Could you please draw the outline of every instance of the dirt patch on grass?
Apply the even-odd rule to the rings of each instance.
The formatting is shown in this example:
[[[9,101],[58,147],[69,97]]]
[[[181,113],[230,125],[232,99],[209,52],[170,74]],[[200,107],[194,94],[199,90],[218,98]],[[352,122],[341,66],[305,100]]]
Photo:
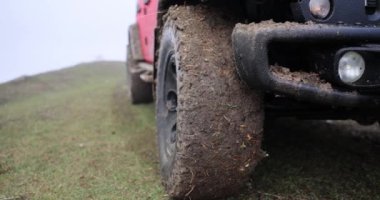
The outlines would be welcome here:
[[[6,174],[6,173],[10,172],[12,168],[8,165],[5,163],[1,163],[0,161],[0,175]]]
[[[1,175],[11,172],[12,168],[13,168],[12,165],[11,156],[9,155],[3,154],[2,155],[0,151],[0,175]]]
[[[5,197],[7,196],[2,197],[0,194],[0,200],[30,200],[30,198],[26,195],[15,196],[11,196]]]
[[[324,80],[320,78],[319,74],[312,72],[295,71],[293,72],[288,68],[276,65],[272,65],[274,66],[270,66],[270,70],[275,77],[294,83],[299,84],[309,84],[317,87],[323,90],[327,91],[331,91],[333,89],[332,88],[331,84]]]

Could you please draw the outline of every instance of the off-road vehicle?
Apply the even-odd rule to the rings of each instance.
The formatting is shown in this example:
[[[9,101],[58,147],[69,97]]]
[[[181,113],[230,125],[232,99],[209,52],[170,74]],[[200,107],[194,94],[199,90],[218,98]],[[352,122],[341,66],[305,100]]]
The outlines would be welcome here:
[[[222,197],[236,193],[249,178],[256,165],[268,154],[261,149],[264,118],[285,117],[294,117],[306,119],[353,119],[363,123],[371,123],[380,119],[379,105],[380,101],[380,27],[380,0],[375,0],[176,0],[137,0],[137,23],[130,27],[129,36],[127,68],[129,95],[133,103],[151,102],[154,96],[156,107],[157,132],[162,180],[169,197],[179,198],[206,199]]]

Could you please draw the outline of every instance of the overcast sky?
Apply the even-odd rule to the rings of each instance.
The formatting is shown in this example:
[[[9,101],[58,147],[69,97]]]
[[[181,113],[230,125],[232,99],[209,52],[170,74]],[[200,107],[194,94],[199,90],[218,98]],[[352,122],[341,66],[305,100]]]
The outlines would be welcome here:
[[[111,60],[124,60],[128,25],[135,21],[136,0],[0,0],[0,82],[8,81],[23,75],[30,75],[70,66],[82,62],[93,61],[98,59]]]

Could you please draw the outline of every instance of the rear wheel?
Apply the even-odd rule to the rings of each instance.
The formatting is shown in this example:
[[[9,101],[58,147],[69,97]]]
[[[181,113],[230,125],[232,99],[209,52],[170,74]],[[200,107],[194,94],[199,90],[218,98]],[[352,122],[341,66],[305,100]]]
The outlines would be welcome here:
[[[127,56],[127,64],[126,68],[128,93],[129,98],[133,105],[134,104],[149,103],[153,101],[152,88],[152,84],[143,81],[140,76],[142,72],[138,70],[138,64],[133,58],[131,52],[130,45],[128,45]]]
[[[263,122],[262,98],[259,92],[251,90],[241,83],[236,73],[230,38],[235,21],[225,20],[231,18],[221,16],[220,11],[210,10],[201,6],[195,7],[176,7],[169,10],[168,16],[162,31],[157,68],[157,85],[156,90],[158,145],[159,143],[161,171],[165,188],[170,196],[180,198],[189,197],[193,199],[204,199],[221,197],[235,193],[242,187],[258,162],[263,156],[261,145]]]

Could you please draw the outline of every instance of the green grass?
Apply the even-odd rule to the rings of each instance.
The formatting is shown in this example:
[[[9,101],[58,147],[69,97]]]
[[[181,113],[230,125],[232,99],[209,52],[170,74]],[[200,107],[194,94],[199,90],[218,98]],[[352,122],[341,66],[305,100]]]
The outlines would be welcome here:
[[[11,197],[25,197],[35,199],[161,199],[165,197],[157,173],[157,163],[155,147],[154,113],[152,105],[144,106],[130,106],[124,94],[125,88],[121,87],[124,77],[124,63],[97,63],[87,64],[64,70],[28,78],[0,86],[0,95],[5,99],[0,107],[0,198]]]
[[[131,106],[127,99],[124,84],[124,63],[116,62],[85,63],[75,67],[31,77],[24,77],[12,82],[0,85],[0,200],[5,199],[167,199],[160,182],[155,141],[154,105]],[[294,120],[267,122],[264,147],[271,156],[259,165],[252,177],[253,181],[247,185],[247,190],[233,199],[245,200],[252,199],[380,199],[380,145],[363,139],[342,134],[348,131],[379,133],[378,128],[362,130],[356,126],[345,126],[320,122],[301,122]]]

